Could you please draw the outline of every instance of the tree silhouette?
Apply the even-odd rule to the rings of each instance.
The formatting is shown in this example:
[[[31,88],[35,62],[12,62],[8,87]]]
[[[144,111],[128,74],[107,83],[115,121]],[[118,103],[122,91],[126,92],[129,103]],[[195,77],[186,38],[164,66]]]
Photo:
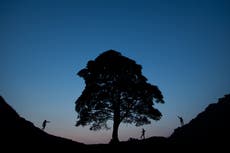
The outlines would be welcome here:
[[[141,71],[142,67],[135,62],[135,61],[123,56],[118,52],[113,50],[109,50],[101,54],[93,61],[92,60],[88,61],[86,68],[79,71],[78,74],[80,77],[84,78],[86,86],[80,97],[76,100],[76,111],[78,114],[78,118],[76,126],[83,126],[90,125],[90,130],[110,129],[107,124],[108,120],[113,120],[113,128],[112,139],[110,143],[115,143],[119,142],[118,135],[118,129],[121,122],[126,123],[133,123],[137,126],[141,126],[145,124],[149,124],[152,122],[148,119],[159,120],[162,116],[159,110],[153,107],[154,102],[159,103],[164,103],[162,94],[158,87],[147,83],[147,79],[143,76]]]

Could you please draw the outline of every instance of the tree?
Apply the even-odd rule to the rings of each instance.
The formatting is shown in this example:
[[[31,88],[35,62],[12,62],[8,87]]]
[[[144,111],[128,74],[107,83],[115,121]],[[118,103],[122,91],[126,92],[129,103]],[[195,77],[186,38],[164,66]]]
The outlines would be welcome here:
[[[135,61],[123,56],[118,52],[113,50],[109,50],[101,54],[94,60],[88,61],[86,68],[79,71],[78,74],[80,77],[84,78],[86,86],[80,97],[77,100],[75,109],[78,114],[76,126],[83,126],[90,125],[90,130],[109,129],[107,122],[112,119],[113,123],[113,130],[111,143],[115,143],[119,142],[118,135],[118,129],[121,122],[126,123],[132,123],[137,126],[141,126],[145,124],[149,124],[152,122],[148,119],[159,120],[162,115],[159,110],[153,107],[154,102],[159,103],[164,103],[162,94],[161,93],[157,86],[147,83],[147,79],[143,76],[141,71],[142,67],[135,62]]]

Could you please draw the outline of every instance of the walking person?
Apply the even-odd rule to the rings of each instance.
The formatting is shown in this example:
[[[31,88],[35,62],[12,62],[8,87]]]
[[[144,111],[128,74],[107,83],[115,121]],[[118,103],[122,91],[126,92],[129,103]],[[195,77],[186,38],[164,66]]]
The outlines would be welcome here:
[[[143,139],[145,139],[145,130],[146,129],[142,128],[142,133],[140,138]]]

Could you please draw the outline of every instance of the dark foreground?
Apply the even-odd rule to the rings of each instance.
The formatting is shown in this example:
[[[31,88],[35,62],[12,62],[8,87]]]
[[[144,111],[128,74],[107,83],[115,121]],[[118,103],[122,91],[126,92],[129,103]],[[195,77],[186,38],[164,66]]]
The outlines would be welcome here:
[[[89,152],[93,153],[100,152],[115,152],[119,153],[124,152],[141,152],[170,151],[182,152],[192,151],[197,152],[210,150],[221,152],[224,150],[228,152],[230,143],[229,139],[230,137],[230,95],[226,95],[225,97],[219,99],[218,103],[209,105],[208,107],[189,123],[179,128],[175,129],[171,136],[167,138],[163,137],[153,137],[143,140],[131,139],[130,141],[122,142],[118,144],[107,144],[87,145],[67,139],[51,135],[36,127],[30,122],[19,116],[15,110],[8,105],[2,97],[0,97],[0,143],[1,149],[5,152],[51,152]]]

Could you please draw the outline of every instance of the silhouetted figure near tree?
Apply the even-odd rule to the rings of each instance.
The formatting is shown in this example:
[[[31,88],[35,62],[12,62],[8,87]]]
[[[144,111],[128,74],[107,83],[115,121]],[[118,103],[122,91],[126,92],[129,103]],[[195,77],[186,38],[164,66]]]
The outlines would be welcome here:
[[[44,120],[42,124],[42,130],[45,130],[46,124],[49,123],[50,123],[50,121]]]
[[[133,60],[123,56],[118,52],[113,50],[109,50],[101,54],[94,60],[88,61],[86,68],[79,71],[78,74],[80,77],[84,78],[86,86],[80,97],[77,100],[75,109],[78,114],[76,126],[83,126],[90,125],[90,130],[110,129],[107,125],[107,120],[113,120],[113,127],[112,138],[110,143],[119,143],[118,134],[118,130],[120,123],[133,123],[137,126],[141,126],[145,124],[149,124],[152,122],[148,119],[159,120],[162,115],[159,110],[152,106],[156,103],[164,103],[163,96],[157,86],[151,84],[147,82],[147,78],[143,76],[141,71],[142,69],[141,65],[139,65]]]
[[[184,122],[182,117],[178,116],[177,116],[179,119],[182,127],[184,124]]]
[[[142,128],[142,133],[140,138],[143,139],[145,139],[145,130],[146,129]]]

